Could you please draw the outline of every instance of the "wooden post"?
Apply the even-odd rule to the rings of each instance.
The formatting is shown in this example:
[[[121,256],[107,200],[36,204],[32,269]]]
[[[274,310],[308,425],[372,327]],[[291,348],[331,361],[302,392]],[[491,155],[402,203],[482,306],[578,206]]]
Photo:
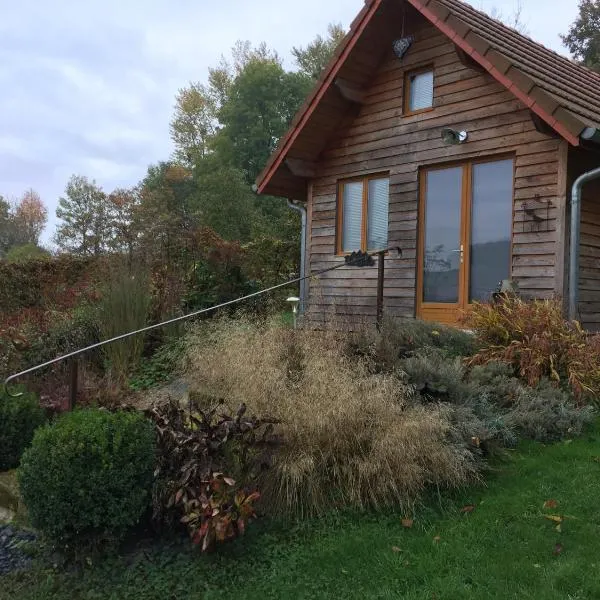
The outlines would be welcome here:
[[[78,388],[78,358],[73,358],[70,362],[70,375],[69,398],[69,410],[73,410],[75,407],[77,402]]]
[[[385,272],[385,251],[383,251],[378,254],[379,259],[378,262],[378,271],[377,294],[377,329],[380,330],[381,328],[383,317],[384,284]]]

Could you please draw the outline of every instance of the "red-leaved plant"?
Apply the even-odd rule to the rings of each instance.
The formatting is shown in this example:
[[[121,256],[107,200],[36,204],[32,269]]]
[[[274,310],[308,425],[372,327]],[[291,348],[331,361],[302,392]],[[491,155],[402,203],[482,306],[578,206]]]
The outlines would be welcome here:
[[[236,487],[236,482],[220,473],[214,473],[211,479],[202,482],[202,490],[200,495],[194,494],[190,497],[187,490],[182,489],[177,493],[176,502],[182,509],[185,516],[181,518],[181,522],[187,525],[193,543],[202,547],[202,551],[208,550],[217,542],[221,543],[236,538],[244,533],[248,522],[256,516],[253,503],[260,498],[260,493],[256,491],[249,494]]]
[[[255,481],[258,473],[269,466],[273,448],[280,443],[274,432],[275,420],[246,416],[246,406],[242,405],[235,414],[230,413],[222,401],[210,409],[201,409],[198,402],[191,401],[189,408],[184,408],[177,402],[170,400],[152,408],[148,413],[156,425],[159,453],[155,488],[153,497],[155,522],[172,525],[174,518],[185,525],[193,542],[206,551],[212,548],[216,543],[231,540],[243,534],[249,521],[255,516],[254,504],[260,497]]]
[[[542,300],[526,301],[515,296],[506,296],[496,303],[490,304],[474,303],[462,322],[475,332],[481,348],[478,353],[467,361],[469,365],[484,364],[494,361],[504,362],[513,366],[517,374],[531,386],[536,386],[544,376],[556,384],[570,387],[576,398],[581,401],[596,401],[600,393],[600,336],[589,336],[577,321],[564,320],[562,304],[559,300]]]

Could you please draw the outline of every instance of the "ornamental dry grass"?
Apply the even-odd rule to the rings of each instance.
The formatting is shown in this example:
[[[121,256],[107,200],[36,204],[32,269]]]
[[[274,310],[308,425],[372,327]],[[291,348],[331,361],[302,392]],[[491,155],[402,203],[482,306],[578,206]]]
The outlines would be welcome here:
[[[233,407],[244,401],[253,413],[278,419],[283,443],[260,483],[265,509],[278,514],[315,515],[334,507],[377,508],[398,505],[408,508],[427,486],[456,487],[477,477],[476,465],[451,425],[445,408],[413,405],[413,391],[396,376],[383,374],[373,375],[361,359],[349,358],[344,351],[345,343],[334,334],[310,331],[293,331],[270,325],[241,321],[222,321],[199,327],[190,337],[188,349],[188,376],[197,392],[222,398]]]

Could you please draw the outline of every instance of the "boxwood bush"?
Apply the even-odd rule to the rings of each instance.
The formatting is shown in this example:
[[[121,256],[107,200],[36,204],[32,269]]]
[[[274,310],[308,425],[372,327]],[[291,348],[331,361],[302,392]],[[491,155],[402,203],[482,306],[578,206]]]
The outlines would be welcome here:
[[[0,391],[0,471],[8,470],[17,467],[24,451],[32,441],[35,430],[45,422],[45,414],[38,401],[37,397],[32,394],[26,394],[17,398],[10,397],[5,393]]]
[[[86,547],[121,539],[128,529],[137,524],[147,508],[150,500],[155,459],[155,436],[152,423],[139,414],[130,412],[112,413],[97,409],[85,409],[64,415],[54,423],[38,429],[31,446],[24,454],[18,474],[21,492],[32,524],[53,542],[65,547]]]

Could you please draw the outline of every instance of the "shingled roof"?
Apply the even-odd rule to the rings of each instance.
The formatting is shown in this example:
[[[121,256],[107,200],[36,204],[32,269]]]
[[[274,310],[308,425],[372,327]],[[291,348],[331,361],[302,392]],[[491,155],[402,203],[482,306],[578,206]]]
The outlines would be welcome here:
[[[285,165],[285,161],[305,158],[312,153],[315,158],[326,143],[328,135],[341,124],[341,115],[334,118],[336,103],[340,102],[339,94],[331,94],[350,71],[354,76],[354,85],[366,84],[368,68],[357,74],[350,63],[359,46],[369,43],[371,48],[370,56],[376,61],[380,60],[382,49],[378,44],[387,37],[376,33],[379,28],[389,32],[399,8],[405,3],[411,6],[453,41],[455,45],[510,91],[554,131],[575,146],[579,145],[582,134],[586,137],[600,127],[600,75],[548,49],[460,0],[367,0],[313,91],[296,116],[289,130],[257,180],[258,193],[268,193],[302,198],[300,182]],[[319,112],[330,112],[328,119],[319,118]],[[315,132],[319,132],[323,145],[316,143]]]

